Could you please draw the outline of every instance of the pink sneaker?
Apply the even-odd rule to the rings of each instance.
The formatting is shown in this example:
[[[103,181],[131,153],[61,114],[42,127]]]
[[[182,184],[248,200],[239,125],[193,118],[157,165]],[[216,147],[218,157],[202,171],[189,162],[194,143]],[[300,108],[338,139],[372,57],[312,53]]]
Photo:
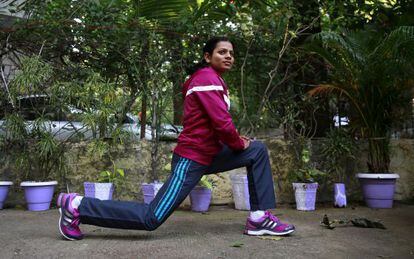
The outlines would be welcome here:
[[[80,219],[78,210],[72,207],[72,200],[79,194],[75,193],[71,193],[67,194],[61,192],[57,200],[57,206],[61,208],[59,208],[60,215],[59,222],[59,230],[63,237],[69,240],[79,240],[83,238],[83,235],[79,227]]]
[[[244,234],[256,236],[267,235],[287,235],[295,231],[295,227],[290,224],[282,223],[277,217],[273,215],[268,211],[266,211],[264,216],[260,219],[256,221],[251,220],[250,217],[247,220],[245,228]]]

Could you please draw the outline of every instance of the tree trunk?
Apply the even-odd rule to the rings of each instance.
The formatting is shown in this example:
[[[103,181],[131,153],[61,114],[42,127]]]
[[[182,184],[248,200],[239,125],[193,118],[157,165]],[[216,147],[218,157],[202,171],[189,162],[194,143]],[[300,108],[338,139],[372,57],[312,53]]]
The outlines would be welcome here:
[[[147,106],[147,95],[145,94],[143,94],[142,99],[140,115],[140,139],[144,139],[145,138],[146,128],[146,124],[147,120],[146,116]]]
[[[169,74],[169,79],[173,85],[173,125],[182,125],[183,108],[183,104],[181,91],[183,80],[184,80],[182,62],[182,51],[183,47],[181,43],[181,39],[179,36],[172,34],[166,34],[167,40],[169,47],[171,51],[171,70]]]
[[[151,173],[152,179],[150,180],[154,181],[158,180],[158,149],[159,145],[158,118],[158,93],[157,89],[154,89],[154,90],[151,97],[152,101],[152,114],[151,133],[152,139],[151,144],[152,142],[151,151],[151,167],[152,175]]]

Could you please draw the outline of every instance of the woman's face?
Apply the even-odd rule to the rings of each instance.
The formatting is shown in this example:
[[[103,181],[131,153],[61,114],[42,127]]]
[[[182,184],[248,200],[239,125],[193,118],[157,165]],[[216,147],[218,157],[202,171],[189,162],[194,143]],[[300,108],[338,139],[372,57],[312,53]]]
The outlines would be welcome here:
[[[216,44],[216,45],[215,49],[214,49],[212,54],[206,53],[204,55],[205,60],[209,63],[211,67],[220,73],[223,73],[231,69],[232,66],[234,62],[234,57],[233,46],[230,42],[226,41],[221,41]]]

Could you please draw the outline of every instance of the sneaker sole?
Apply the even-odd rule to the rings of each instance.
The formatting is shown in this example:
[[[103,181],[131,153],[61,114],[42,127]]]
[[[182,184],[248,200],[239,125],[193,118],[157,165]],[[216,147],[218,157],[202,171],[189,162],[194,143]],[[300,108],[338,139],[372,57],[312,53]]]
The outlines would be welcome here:
[[[61,228],[61,221],[63,216],[62,209],[63,208],[59,208],[60,216],[59,220],[58,225],[59,230],[62,236],[68,240],[73,241],[79,240],[83,238],[82,237],[78,238],[72,237],[70,237],[64,234]]]
[[[293,229],[283,232],[274,232],[267,230],[260,230],[258,231],[248,230],[246,234],[249,235],[254,236],[269,235],[280,236],[287,235],[295,231],[295,229]]]

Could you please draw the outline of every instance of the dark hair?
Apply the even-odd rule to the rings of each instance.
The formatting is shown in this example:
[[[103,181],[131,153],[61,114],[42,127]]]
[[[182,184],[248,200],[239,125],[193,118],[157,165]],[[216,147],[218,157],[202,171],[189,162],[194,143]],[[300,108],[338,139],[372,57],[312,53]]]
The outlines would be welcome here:
[[[210,53],[208,54],[212,55],[214,50],[219,42],[230,42],[233,46],[234,49],[234,44],[228,37],[222,36],[217,36],[209,39],[205,44],[203,48],[203,54],[202,52],[203,57],[202,60],[192,67],[191,67],[187,70],[188,74],[192,74],[198,70],[202,68],[206,67],[209,65],[205,59],[204,58],[204,54],[206,53]]]

